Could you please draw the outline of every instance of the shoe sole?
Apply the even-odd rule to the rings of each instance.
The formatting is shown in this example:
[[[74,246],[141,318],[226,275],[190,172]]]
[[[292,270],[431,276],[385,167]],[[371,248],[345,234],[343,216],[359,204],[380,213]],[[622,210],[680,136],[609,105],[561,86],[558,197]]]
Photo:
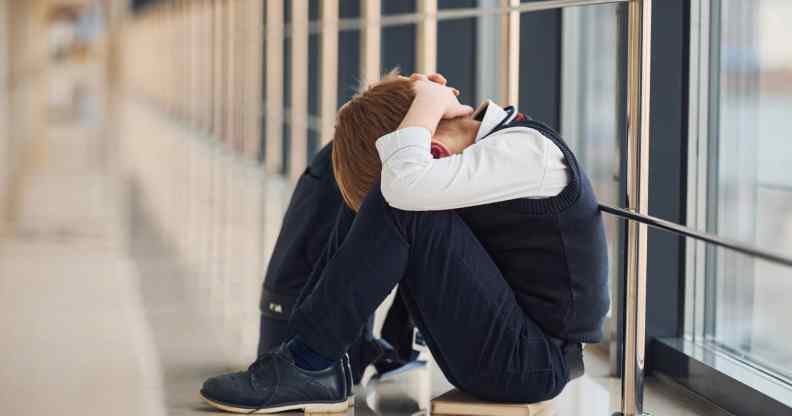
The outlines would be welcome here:
[[[263,414],[276,413],[288,411],[301,410],[306,414],[323,413],[337,413],[346,411],[350,406],[348,400],[335,403],[300,403],[274,407],[266,408],[251,408],[234,406],[229,404],[222,403],[212,400],[201,394],[202,399],[211,406],[223,411],[234,413],[249,414]]]

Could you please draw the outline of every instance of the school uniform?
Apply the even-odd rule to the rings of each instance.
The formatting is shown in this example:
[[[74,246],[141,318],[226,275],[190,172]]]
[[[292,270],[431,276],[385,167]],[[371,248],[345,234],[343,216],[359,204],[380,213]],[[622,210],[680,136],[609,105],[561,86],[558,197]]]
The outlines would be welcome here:
[[[481,121],[476,143],[460,154],[441,159],[431,159],[429,130],[418,128],[401,129],[377,140],[377,146],[383,165],[381,180],[366,198],[356,216],[336,225],[326,250],[310,278],[290,320],[290,326],[307,345],[325,357],[335,359],[344,355],[371,314],[398,283],[403,300],[443,372],[452,384],[483,399],[529,403],[555,397],[569,380],[582,372],[581,343],[602,341],[602,325],[609,306],[606,240],[597,201],[587,177],[562,139],[551,129],[518,113],[513,107],[501,108],[490,102],[480,107],[475,116]]]

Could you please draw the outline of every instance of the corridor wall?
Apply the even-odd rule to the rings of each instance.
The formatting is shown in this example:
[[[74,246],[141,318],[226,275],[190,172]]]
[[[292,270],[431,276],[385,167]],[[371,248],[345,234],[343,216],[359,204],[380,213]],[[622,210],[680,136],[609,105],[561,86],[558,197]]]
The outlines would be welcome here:
[[[224,340],[229,358],[239,360],[240,365],[250,361],[255,355],[258,331],[258,301],[266,260],[273,245],[288,193],[288,183],[279,176],[268,176],[257,159],[260,138],[262,26],[262,2],[240,0],[182,1],[161,2],[125,21],[121,40],[120,141],[118,155],[129,178],[142,193],[146,211],[175,252],[180,263],[193,278],[193,285],[184,296],[192,296],[202,307],[203,315],[195,319],[210,319],[216,330],[214,336]]]

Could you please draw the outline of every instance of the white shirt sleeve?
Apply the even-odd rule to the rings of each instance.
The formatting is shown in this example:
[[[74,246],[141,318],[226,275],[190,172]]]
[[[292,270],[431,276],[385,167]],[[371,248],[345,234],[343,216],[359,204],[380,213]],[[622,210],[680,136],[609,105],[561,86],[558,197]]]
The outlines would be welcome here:
[[[408,127],[388,134],[377,140],[376,144],[382,163],[381,187],[383,195],[390,205],[398,209],[416,211],[453,209],[521,198],[544,198],[558,195],[568,183],[568,174],[562,151],[549,139],[536,130],[525,127],[508,128],[495,133],[465,149],[463,153],[435,160],[430,153],[431,132],[421,127]]]

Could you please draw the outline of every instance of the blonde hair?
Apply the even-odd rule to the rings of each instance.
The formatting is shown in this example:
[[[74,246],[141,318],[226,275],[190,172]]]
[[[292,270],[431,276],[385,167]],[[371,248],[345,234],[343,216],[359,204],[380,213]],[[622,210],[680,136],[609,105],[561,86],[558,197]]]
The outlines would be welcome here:
[[[376,140],[386,134],[396,130],[406,114],[415,96],[413,81],[400,75],[398,69],[394,69],[377,82],[360,91],[338,111],[336,122],[333,145],[332,160],[335,178],[345,203],[354,210],[358,211],[362,202],[380,175],[381,162],[375,146]]]

